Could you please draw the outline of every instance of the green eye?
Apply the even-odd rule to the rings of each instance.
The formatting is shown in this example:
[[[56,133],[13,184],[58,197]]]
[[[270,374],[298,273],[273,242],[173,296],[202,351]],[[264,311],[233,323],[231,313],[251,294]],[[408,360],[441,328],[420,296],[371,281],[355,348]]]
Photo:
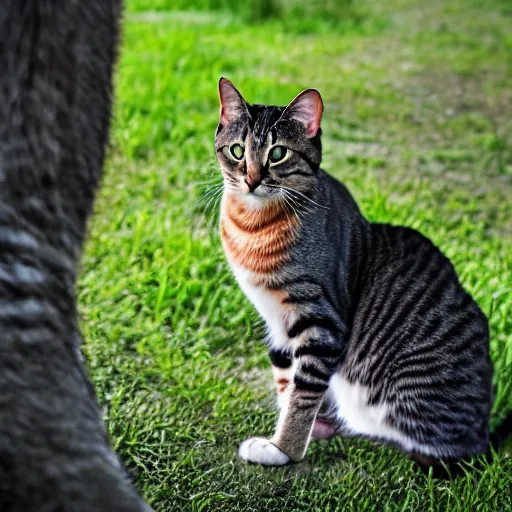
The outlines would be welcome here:
[[[230,148],[230,152],[233,157],[237,160],[241,160],[244,156],[244,147],[239,144],[233,144]]]
[[[287,154],[287,148],[286,148],[282,146],[275,146],[270,152],[270,153],[269,157],[271,162],[274,163],[278,162],[284,159]]]

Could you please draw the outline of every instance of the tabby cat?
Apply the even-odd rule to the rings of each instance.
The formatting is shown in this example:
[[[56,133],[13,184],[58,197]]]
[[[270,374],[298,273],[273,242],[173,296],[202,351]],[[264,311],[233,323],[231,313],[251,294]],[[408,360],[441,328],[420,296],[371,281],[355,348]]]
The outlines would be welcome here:
[[[225,183],[220,218],[222,244],[229,263],[240,286],[266,322],[271,359],[281,412],[272,438],[253,437],[240,444],[239,456],[247,461],[274,466],[302,460],[311,438],[327,438],[336,433],[357,435],[394,444],[421,462],[453,461],[487,451],[489,444],[489,419],[492,400],[492,366],[489,354],[488,322],[481,310],[460,284],[452,264],[430,240],[411,228],[369,222],[363,217],[347,188],[321,169],[321,119],[324,107],[319,92],[311,88],[302,92],[286,108],[248,104],[234,86],[224,78],[219,83],[221,111],[214,145]]]

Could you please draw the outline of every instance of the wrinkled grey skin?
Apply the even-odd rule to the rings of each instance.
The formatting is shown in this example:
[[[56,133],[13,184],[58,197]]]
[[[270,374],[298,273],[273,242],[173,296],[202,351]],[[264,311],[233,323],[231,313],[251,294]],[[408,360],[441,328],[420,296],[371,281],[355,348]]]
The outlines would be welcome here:
[[[110,118],[112,70],[115,56],[121,7],[119,0],[2,0],[0,7],[0,511],[24,512],[135,511],[150,510],[141,501],[118,460],[111,450],[96,402],[79,354],[80,333],[78,329],[75,293],[76,272],[88,217],[101,172]]]

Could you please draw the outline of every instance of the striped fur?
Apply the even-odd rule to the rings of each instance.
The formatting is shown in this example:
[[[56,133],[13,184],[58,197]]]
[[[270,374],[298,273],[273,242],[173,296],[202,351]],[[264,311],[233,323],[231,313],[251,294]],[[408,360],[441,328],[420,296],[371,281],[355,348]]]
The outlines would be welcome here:
[[[99,409],[79,351],[81,336],[79,331],[75,289],[77,270],[88,218],[101,173],[108,133],[112,92],[111,79],[115,59],[121,13],[121,0],[78,1],[74,0],[3,0],[0,4],[0,456],[0,512],[140,512],[150,510],[138,496],[120,462],[111,449]]]
[[[296,216],[278,205],[271,203],[261,210],[253,210],[245,205],[238,197],[226,194],[222,203],[221,233],[225,251],[229,258],[245,269],[258,273],[267,274],[282,266],[288,259],[288,249],[295,236],[299,222]]]
[[[273,438],[252,438],[241,445],[239,455],[250,461],[270,465],[302,460],[312,434],[323,438],[336,432],[368,437],[394,444],[413,455],[451,461],[487,451],[492,377],[487,319],[459,282],[452,264],[431,241],[412,229],[367,222],[346,188],[320,168],[321,154],[319,118],[322,108],[314,94],[307,91],[286,108],[248,105],[230,83],[222,79],[220,86],[222,113],[216,136],[216,149],[226,185],[221,212],[221,234],[226,256],[240,285],[265,320],[268,328],[270,352],[281,411]],[[287,148],[287,160],[273,166],[268,156],[276,144]],[[225,151],[236,141],[244,147],[244,158],[237,162]]]

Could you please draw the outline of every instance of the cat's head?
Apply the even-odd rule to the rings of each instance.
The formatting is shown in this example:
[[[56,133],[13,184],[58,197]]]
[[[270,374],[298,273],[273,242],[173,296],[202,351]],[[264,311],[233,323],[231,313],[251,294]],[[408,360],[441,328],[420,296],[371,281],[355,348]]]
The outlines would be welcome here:
[[[219,83],[220,109],[220,118],[215,140],[216,153],[223,173],[225,186],[231,193],[243,195],[248,201],[256,205],[284,195],[286,190],[308,195],[315,189],[321,157],[320,126],[323,109],[323,104],[319,92],[313,89],[308,89],[302,92],[285,107],[279,107],[248,104],[232,83],[225,78],[221,78]]]

